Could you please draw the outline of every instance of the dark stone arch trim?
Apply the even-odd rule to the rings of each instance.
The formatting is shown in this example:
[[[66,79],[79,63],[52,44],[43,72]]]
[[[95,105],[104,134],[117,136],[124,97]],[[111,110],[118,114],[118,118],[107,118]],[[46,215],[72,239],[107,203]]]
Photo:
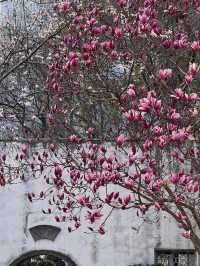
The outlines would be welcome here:
[[[36,251],[31,251],[21,255],[21,256],[12,262],[9,266],[15,266],[21,262],[26,259],[28,259],[34,256],[41,255],[51,255],[56,256],[61,259],[62,259],[67,262],[69,266],[78,266],[70,257],[59,252],[51,250],[34,250]]]
[[[58,227],[50,225],[38,225],[31,228],[29,228],[30,233],[35,241],[36,241],[40,240],[45,239],[49,240],[54,241],[59,233],[60,233],[61,229]]]

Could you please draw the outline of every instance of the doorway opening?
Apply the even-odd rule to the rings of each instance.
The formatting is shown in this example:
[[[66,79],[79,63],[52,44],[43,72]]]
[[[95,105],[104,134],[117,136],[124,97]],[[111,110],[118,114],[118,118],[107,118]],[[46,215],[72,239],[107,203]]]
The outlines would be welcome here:
[[[171,249],[173,250],[167,249],[156,249],[155,252],[155,257],[156,263],[159,263],[164,266],[192,266],[196,265],[195,260],[196,259],[195,252],[194,250],[188,249],[181,250],[177,249]]]

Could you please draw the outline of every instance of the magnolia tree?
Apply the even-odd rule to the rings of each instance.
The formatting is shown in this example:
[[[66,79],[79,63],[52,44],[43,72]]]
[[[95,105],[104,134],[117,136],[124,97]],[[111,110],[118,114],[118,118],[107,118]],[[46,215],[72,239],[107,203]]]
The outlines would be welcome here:
[[[46,199],[50,206],[44,213],[55,213],[55,221],[68,223],[69,232],[78,229],[85,219],[88,223],[88,230],[102,234],[106,232],[106,223],[113,210],[137,209],[137,214],[142,217],[148,211],[157,213],[164,212],[173,217],[182,231],[183,237],[190,239],[200,254],[200,203],[199,199],[200,187],[200,171],[199,93],[200,23],[200,8],[198,0],[140,0],[119,0],[113,1],[78,1],[72,5],[66,1],[55,6],[56,13],[69,25],[67,31],[60,34],[52,45],[52,57],[49,66],[49,74],[44,86],[50,95],[48,121],[49,131],[56,124],[58,129],[62,129],[64,137],[51,140],[47,138],[34,140],[47,145],[30,154],[29,149],[32,140],[26,139],[24,144],[19,148],[13,166],[9,160],[9,155],[3,154],[1,162],[1,184],[3,185],[18,177],[25,181],[30,176],[44,178],[47,187],[37,195],[32,192],[28,194],[29,200]]]

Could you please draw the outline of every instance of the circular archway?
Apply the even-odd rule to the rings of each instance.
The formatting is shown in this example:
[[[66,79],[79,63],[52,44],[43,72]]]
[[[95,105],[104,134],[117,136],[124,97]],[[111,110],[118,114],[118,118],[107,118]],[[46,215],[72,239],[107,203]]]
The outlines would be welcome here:
[[[77,266],[77,264],[68,256],[64,255],[61,253],[49,250],[40,250],[36,251],[32,251],[25,254],[24,254],[10,264],[9,266]]]

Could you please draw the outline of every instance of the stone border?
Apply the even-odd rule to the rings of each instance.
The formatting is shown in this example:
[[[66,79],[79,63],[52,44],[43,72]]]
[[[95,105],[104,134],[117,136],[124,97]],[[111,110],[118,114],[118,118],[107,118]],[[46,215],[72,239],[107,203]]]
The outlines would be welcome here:
[[[11,266],[17,266],[17,264],[24,260],[33,257],[31,256],[41,255],[39,254],[43,255],[41,254],[48,255],[54,255],[64,260],[68,263],[69,266],[78,266],[70,257],[59,252],[51,250],[33,250],[35,251],[26,252],[28,253],[23,254],[12,262],[12,263],[8,265]]]

